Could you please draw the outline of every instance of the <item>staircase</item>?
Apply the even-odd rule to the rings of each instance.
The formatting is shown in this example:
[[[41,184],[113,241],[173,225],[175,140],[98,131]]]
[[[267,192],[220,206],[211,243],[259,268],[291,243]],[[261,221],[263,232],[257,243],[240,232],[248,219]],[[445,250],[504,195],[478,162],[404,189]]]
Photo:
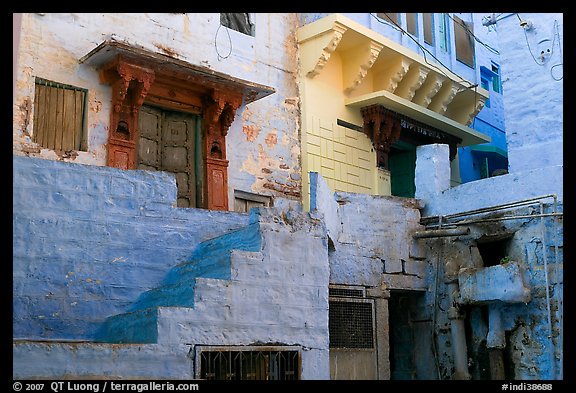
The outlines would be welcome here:
[[[196,293],[199,281],[203,282],[207,279],[228,280],[232,279],[232,260],[242,264],[243,254],[248,262],[261,258],[262,239],[259,222],[254,222],[243,228],[203,242],[198,245],[189,260],[173,267],[168,273],[160,286],[142,293],[126,313],[116,315],[108,318],[96,334],[95,341],[111,343],[158,343],[158,333],[159,307],[178,307],[194,309],[197,298]],[[204,291],[217,290],[219,286],[201,285]],[[215,297],[204,293],[202,297],[206,298]],[[232,258],[233,253],[236,257]]]

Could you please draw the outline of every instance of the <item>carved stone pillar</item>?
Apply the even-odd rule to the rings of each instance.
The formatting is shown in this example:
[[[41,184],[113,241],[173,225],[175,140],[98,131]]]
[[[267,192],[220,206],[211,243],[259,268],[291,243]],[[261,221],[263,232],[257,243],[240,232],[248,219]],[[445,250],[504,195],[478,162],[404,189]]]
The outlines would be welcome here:
[[[124,169],[135,169],[137,164],[137,145],[139,134],[137,129],[138,125],[138,114],[150,87],[155,77],[153,70],[126,62],[121,57],[101,71],[101,79],[112,86],[112,106],[108,144],[108,166]]]
[[[241,93],[226,91],[213,90],[210,96],[206,96],[204,100],[205,109],[203,115],[205,132],[204,139],[204,160],[206,172],[206,179],[205,196],[207,203],[207,208],[213,210],[228,210],[228,198],[227,173],[228,161],[226,158],[226,143],[225,138],[227,134],[228,130],[234,119],[236,111],[242,102],[242,97]]]
[[[374,147],[377,153],[377,166],[389,170],[388,157],[391,147],[400,137],[401,129],[400,119],[397,118],[381,105],[377,104],[361,108],[361,114],[363,118],[363,131],[372,141]]]

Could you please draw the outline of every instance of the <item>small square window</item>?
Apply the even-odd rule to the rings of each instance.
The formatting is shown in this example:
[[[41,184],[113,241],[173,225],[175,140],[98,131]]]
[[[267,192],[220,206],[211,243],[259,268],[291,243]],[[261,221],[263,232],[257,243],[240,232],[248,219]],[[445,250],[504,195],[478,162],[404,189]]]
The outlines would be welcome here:
[[[500,68],[492,63],[492,71],[494,72],[495,76],[493,76],[492,83],[494,92],[499,93],[501,93],[501,85]]]
[[[33,141],[45,148],[58,151],[87,150],[84,134],[84,124],[87,90],[80,88],[51,81],[36,77],[35,84],[34,119]]]
[[[234,190],[234,211],[239,212],[250,212],[250,209],[254,207],[268,207],[272,206],[272,198],[269,196],[257,194],[252,193],[239,190]]]

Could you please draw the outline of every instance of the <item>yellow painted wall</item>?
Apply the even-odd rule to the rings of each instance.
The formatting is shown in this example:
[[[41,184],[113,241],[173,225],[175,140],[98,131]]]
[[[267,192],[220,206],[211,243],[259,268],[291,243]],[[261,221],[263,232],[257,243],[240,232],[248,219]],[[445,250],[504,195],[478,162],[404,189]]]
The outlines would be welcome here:
[[[302,159],[303,181],[303,201],[305,210],[309,210],[309,171],[319,172],[326,180],[332,190],[370,194],[378,194],[376,158],[370,139],[361,132],[337,125],[337,118],[362,127],[360,111],[348,109],[344,103],[345,97],[342,79],[342,63],[338,52],[331,54],[330,59],[319,74],[312,78],[301,75],[302,112]]]

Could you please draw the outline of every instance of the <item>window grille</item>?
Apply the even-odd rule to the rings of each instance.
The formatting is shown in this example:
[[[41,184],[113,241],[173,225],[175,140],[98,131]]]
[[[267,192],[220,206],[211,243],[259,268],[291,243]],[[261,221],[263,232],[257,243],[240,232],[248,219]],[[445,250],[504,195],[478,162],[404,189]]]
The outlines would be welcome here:
[[[275,347],[263,349],[254,346],[238,347],[207,347],[201,346],[197,353],[199,378],[209,380],[299,380],[301,364],[300,357],[300,349],[293,347]]]
[[[46,148],[59,151],[86,150],[84,138],[84,118],[87,90],[80,88],[51,81],[40,78],[35,78],[35,97],[33,141]]]
[[[347,286],[331,286],[329,289],[329,347],[343,349],[375,349],[374,318],[374,300],[365,297],[365,288],[361,287]]]
[[[365,296],[365,292],[364,288],[348,287],[339,286],[335,287],[329,287],[329,297],[351,297],[362,298]]]

